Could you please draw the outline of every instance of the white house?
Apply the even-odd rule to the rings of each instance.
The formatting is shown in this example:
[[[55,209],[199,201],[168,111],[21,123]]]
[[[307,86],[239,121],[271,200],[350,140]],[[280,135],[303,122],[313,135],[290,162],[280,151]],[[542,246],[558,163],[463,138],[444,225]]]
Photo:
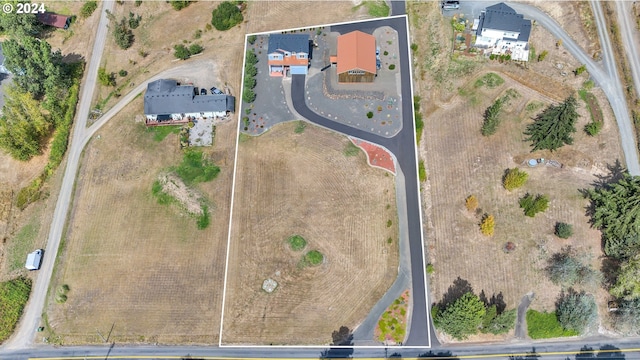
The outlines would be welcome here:
[[[481,13],[476,33],[477,37],[474,46],[489,49],[492,54],[501,55],[509,54],[513,60],[528,61],[529,53],[529,47],[528,42],[531,30],[531,21],[523,18],[523,15],[517,13],[510,7],[503,3],[501,3],[488,7]]]
[[[234,111],[235,105],[235,98],[229,95],[223,94],[200,95],[196,94],[196,90],[193,85],[179,85],[176,80],[161,79],[149,83],[144,98],[144,111],[148,125],[160,125],[174,123],[187,122],[192,119],[223,117],[229,113]]]

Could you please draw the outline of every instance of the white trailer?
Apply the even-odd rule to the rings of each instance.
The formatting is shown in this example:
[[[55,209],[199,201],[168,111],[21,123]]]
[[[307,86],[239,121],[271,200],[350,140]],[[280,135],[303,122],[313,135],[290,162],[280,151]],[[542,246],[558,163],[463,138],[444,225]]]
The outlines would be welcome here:
[[[43,251],[42,249],[38,249],[38,250],[28,254],[27,259],[25,264],[25,268],[31,270],[37,270],[40,268],[41,264]]]

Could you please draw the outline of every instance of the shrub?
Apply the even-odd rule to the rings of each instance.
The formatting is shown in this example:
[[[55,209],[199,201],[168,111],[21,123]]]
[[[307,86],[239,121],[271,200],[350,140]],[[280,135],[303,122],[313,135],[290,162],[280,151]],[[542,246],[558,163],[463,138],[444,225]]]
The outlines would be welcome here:
[[[586,65],[582,64],[584,65],[582,65],[574,70],[574,73],[577,77],[586,71]]]
[[[115,77],[112,73],[108,73],[105,68],[99,68],[98,73],[98,80],[101,85],[106,86],[115,86]]]
[[[390,69],[388,70],[394,70],[396,66],[394,65],[396,64],[390,64],[388,68]]]
[[[547,50],[543,50],[538,56],[538,59],[536,59],[540,62],[544,60],[548,54],[548,51]]]
[[[216,29],[220,31],[224,31],[230,29],[243,21],[243,17],[242,13],[238,7],[234,3],[227,1],[223,1],[217,8],[212,11],[212,18],[211,23]]]
[[[373,112],[369,111],[370,112],[367,112],[366,116],[368,116],[366,117],[370,119],[374,116]]]
[[[427,174],[423,160],[419,160],[418,165],[418,169],[419,181],[421,182],[425,182],[427,179]]]
[[[487,307],[486,313],[481,326],[480,331],[483,333],[490,333],[495,335],[502,334],[509,332],[515,326],[516,314],[516,310],[512,309],[498,314],[497,304]]]
[[[184,8],[185,8],[191,4],[191,1],[189,0],[171,0],[169,2],[173,8],[173,9],[178,11]]]
[[[480,225],[480,230],[482,234],[487,236],[491,236],[494,234],[495,220],[493,216],[489,214],[485,214],[482,219]]]
[[[245,77],[244,80],[244,87],[250,89],[251,89],[255,88],[256,84],[256,79],[253,77]]]
[[[243,96],[242,94],[243,101],[245,101],[247,103],[251,103],[255,100],[256,96],[255,92],[251,89],[249,89],[245,88],[244,90],[243,88]]]
[[[573,228],[571,224],[569,224],[562,222],[556,222],[554,230],[554,234],[560,238],[565,239],[566,239],[573,235]]]
[[[503,185],[506,190],[511,191],[524,185],[528,179],[528,173],[517,168],[506,169],[503,179]]]
[[[80,17],[83,18],[87,18],[92,15],[92,14],[97,8],[97,1],[86,1],[81,8],[80,13]]]
[[[584,129],[586,133],[590,136],[596,136],[601,130],[604,124],[600,121],[593,121],[585,125]]]
[[[572,286],[578,284],[592,284],[599,281],[599,273],[589,265],[585,265],[577,252],[570,247],[565,247],[559,252],[554,254],[549,258],[547,267],[544,269],[548,277],[554,284],[559,285]]]
[[[412,43],[411,46],[410,45],[412,51],[414,52],[418,50],[418,44],[414,43]]]
[[[129,18],[128,20],[129,26],[131,29],[135,29],[140,26],[139,25],[142,18],[140,15],[135,16],[137,15],[133,14],[135,13],[129,12]]]
[[[478,205],[478,200],[475,195],[469,195],[465,200],[465,207],[466,207],[468,211],[473,212],[477,209]]]
[[[595,85],[594,81],[590,79],[584,82],[582,88],[587,91],[592,90]]]
[[[207,205],[202,205],[201,208],[202,213],[198,216],[197,223],[197,228],[201,230],[202,230],[208,227],[210,223],[210,216]]]
[[[578,293],[574,290],[570,288],[567,292],[563,292],[558,300],[556,313],[560,324],[565,329],[579,333],[583,332],[597,321],[597,306],[593,296],[582,291]]]
[[[197,29],[194,34],[194,39],[196,39],[196,40],[201,38],[202,34],[203,31],[201,29]]]
[[[297,251],[303,250],[306,247],[307,243],[305,239],[302,236],[298,235],[294,235],[290,237],[289,237],[287,241],[292,250]]]
[[[319,251],[315,250],[311,250],[304,256],[304,260],[305,264],[307,264],[313,266],[321,264],[324,258],[322,254]]]
[[[386,224],[386,225],[388,228],[392,226],[392,220],[388,220]]]
[[[120,22],[115,24],[114,28],[114,32],[113,32],[116,44],[122,49],[125,50],[132,46],[134,40],[134,36],[130,28],[127,26],[126,19],[123,17]]]
[[[191,44],[189,48],[189,54],[192,55],[198,54],[202,52],[203,51],[203,47],[201,45],[197,44]]]
[[[254,44],[257,39],[257,36],[255,35],[249,35],[247,39],[248,43],[252,45],[253,44]]]
[[[190,57],[190,53],[188,48],[181,44],[179,44],[174,46],[174,56],[179,59],[184,60]]]
[[[549,200],[547,196],[539,194],[535,197],[528,193],[520,199],[519,203],[520,207],[524,210],[525,215],[530,217],[534,217],[537,213],[546,211],[548,207]]]
[[[427,274],[429,274],[429,275],[433,274],[435,270],[433,264],[429,264],[431,263],[427,264],[426,269]]]
[[[389,54],[388,51],[385,50],[383,53],[384,56],[387,56]]]
[[[126,70],[122,69],[118,72],[119,76],[124,77],[128,75],[128,72]]]
[[[294,130],[294,133],[299,134],[303,133],[306,128],[306,122],[302,120],[299,120]]]
[[[484,117],[483,124],[481,128],[481,134],[484,136],[489,136],[495,133],[500,122],[499,116],[502,109],[502,106],[505,101],[503,97],[496,99],[494,103],[487,108],[484,113]]]

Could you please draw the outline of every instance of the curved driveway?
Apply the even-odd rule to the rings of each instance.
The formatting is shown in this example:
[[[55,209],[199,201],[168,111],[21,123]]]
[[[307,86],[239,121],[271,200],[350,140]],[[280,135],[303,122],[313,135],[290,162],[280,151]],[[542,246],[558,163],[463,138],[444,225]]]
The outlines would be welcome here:
[[[383,26],[390,26],[398,32],[399,49],[403,49],[400,53],[401,95],[403,105],[402,112],[403,123],[402,130],[395,136],[387,138],[329,120],[310,110],[306,104],[305,75],[293,75],[291,92],[294,109],[309,121],[337,132],[371,142],[383,146],[394,154],[399,166],[405,177],[404,188],[395,190],[400,193],[398,197],[405,200],[404,204],[398,203],[399,213],[404,212],[407,216],[408,228],[406,232],[409,240],[413,305],[411,314],[409,336],[403,346],[431,346],[431,338],[429,330],[431,321],[427,309],[427,305],[424,251],[422,234],[421,207],[418,185],[417,166],[417,154],[412,105],[411,72],[408,56],[407,21],[406,15],[394,18],[372,21],[366,25],[362,23],[331,26],[331,31],[342,33],[358,30],[370,33],[376,28]],[[407,209],[399,209],[404,205]]]

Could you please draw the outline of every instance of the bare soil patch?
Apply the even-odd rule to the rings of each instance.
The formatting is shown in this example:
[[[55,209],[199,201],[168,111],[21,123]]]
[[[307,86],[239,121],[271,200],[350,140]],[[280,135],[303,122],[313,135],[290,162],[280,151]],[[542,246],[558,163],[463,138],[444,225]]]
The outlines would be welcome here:
[[[180,163],[182,156],[176,134],[170,134],[161,142],[153,141],[153,132],[147,132],[143,124],[135,122],[135,116],[142,112],[142,98],[137,98],[100,130],[86,148],[78,177],[73,207],[64,241],[66,246],[58,261],[53,288],[66,283],[70,288],[66,304],[56,304],[51,298],[46,311],[55,340],[65,344],[98,343],[102,341],[95,329],[106,335],[113,324],[111,340],[118,342],[163,343],[215,343],[218,338],[226,245],[236,128],[234,122],[217,126],[218,136],[214,145],[203,152],[222,169],[219,176],[211,182],[199,184],[196,188],[211,201],[211,224],[206,230],[199,230],[186,211],[179,212],[157,203],[151,192],[152,183],[163,169]]]
[[[496,89],[481,88],[475,95],[475,103],[471,104],[468,97],[455,96],[445,107],[438,109],[425,118],[425,135],[420,151],[429,175],[429,180],[423,185],[426,229],[429,259],[435,269],[430,283],[433,300],[439,301],[458,277],[468,281],[477,294],[484,290],[487,297],[501,293],[508,309],[515,308],[526,293],[535,292],[535,300],[530,307],[540,310],[552,310],[560,289],[549,281],[542,271],[549,256],[564,246],[570,245],[593,254],[593,266],[599,269],[600,233],[589,226],[585,211],[588,201],[579,193],[579,189],[588,188],[596,179],[595,175],[605,173],[606,165],[622,158],[622,154],[613,115],[608,105],[604,110],[605,127],[598,137],[590,138],[581,129],[591,119],[584,103],[579,101],[579,118],[573,146],[566,146],[553,153],[545,152],[530,153],[530,146],[522,132],[535,113],[525,111],[526,104],[536,100],[548,105],[551,99],[500,73],[506,82]],[[480,136],[483,110],[510,87],[522,95],[507,106],[497,133],[489,137]],[[517,202],[526,192],[547,194],[551,200],[548,210],[531,218],[525,217]],[[504,169],[517,166],[529,173],[529,180],[523,188],[508,192],[500,185]],[[478,224],[480,213],[493,214],[496,220],[495,234],[491,238],[481,235]],[[558,220],[574,225],[575,233],[569,240],[561,240],[553,235],[554,225]],[[547,166],[528,167],[523,163],[528,159],[541,157],[563,163],[562,169]],[[470,213],[465,207],[465,198],[472,194],[479,199],[480,212]],[[599,305],[605,305],[606,293],[600,289],[588,289],[597,294]],[[517,246],[510,254],[502,250],[509,240]],[[495,337],[479,334],[469,341],[485,341]],[[550,88],[560,99],[566,95],[562,88]],[[601,90],[596,90],[596,96],[602,97]],[[468,84],[473,83],[477,77],[471,77]]]
[[[342,326],[354,329],[397,277],[398,255],[398,234],[394,178],[384,170],[370,168],[363,153],[353,156],[344,156],[343,151],[349,139],[309,124],[302,134],[294,134],[296,123],[282,123],[257,138],[242,135],[239,145],[224,321],[223,344],[327,344],[331,342],[331,333]],[[306,241],[305,251],[319,250],[325,258],[319,266],[301,266],[301,253],[290,249],[287,240],[291,235],[301,235]],[[260,289],[263,281],[269,278],[276,280],[279,286],[271,295]]]
[[[158,180],[162,186],[162,191],[176,199],[188,213],[196,215],[202,214],[202,210],[201,205],[204,200],[202,196],[193,189],[188,187],[181,178],[174,174],[168,173],[170,174],[162,174],[158,176]]]

